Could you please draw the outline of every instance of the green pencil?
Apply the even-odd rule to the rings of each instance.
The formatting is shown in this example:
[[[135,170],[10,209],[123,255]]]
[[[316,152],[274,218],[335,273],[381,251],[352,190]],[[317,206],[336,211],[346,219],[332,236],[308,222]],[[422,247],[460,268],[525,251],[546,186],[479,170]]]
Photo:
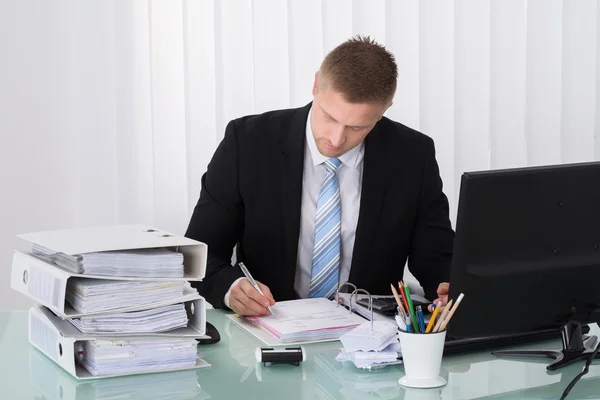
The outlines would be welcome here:
[[[416,333],[419,333],[420,331],[419,323],[415,314],[412,301],[410,295],[410,291],[408,287],[405,283],[404,287],[408,305],[410,310],[410,313],[413,324],[412,324],[414,329]]]

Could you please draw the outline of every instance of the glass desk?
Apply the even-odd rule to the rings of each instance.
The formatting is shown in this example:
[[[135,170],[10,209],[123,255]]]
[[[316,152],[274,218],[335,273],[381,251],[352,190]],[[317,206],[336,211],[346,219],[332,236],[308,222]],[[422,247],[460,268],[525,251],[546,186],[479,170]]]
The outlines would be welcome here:
[[[572,378],[581,371],[584,363],[578,363],[553,373],[546,372],[546,360],[521,361],[495,358],[488,351],[445,356],[441,369],[449,384],[442,388],[420,390],[403,388],[396,383],[404,368],[400,365],[372,371],[358,370],[352,365],[341,364],[334,359],[340,346],[339,341],[305,346],[308,360],[299,366],[281,365],[266,367],[255,362],[254,351],[262,344],[225,317],[223,311],[209,310],[206,317],[220,332],[222,339],[218,344],[198,346],[200,354],[213,367],[196,370],[87,381],[77,381],[28,343],[27,332],[27,311],[0,312],[0,399],[52,400],[65,399],[281,399],[289,400],[300,399],[420,399],[558,399]],[[597,360],[571,392],[567,399],[600,399],[600,364]],[[559,348],[561,343],[557,340],[519,347],[524,348]],[[595,324],[591,332],[598,335],[600,331]]]

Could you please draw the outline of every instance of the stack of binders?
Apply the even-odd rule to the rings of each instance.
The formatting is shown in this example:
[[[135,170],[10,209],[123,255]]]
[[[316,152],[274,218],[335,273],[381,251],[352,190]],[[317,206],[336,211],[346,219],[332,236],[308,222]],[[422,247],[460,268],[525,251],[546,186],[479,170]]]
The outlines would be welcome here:
[[[200,242],[141,225],[122,225],[117,226],[38,232],[18,236],[32,243],[30,252],[15,252],[13,258],[11,287],[38,302],[29,312],[29,339],[31,344],[78,379],[86,379],[192,369],[210,366],[197,355],[197,339],[205,338],[206,314],[205,301],[189,283],[203,279],[206,265],[207,246]]]

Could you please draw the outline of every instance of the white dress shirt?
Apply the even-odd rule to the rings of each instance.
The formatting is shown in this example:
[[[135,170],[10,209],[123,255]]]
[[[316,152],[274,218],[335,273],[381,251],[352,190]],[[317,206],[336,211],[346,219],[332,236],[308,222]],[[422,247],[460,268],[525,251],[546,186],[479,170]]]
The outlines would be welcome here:
[[[307,298],[309,293],[314,243],[314,234],[317,203],[326,170],[324,163],[328,158],[318,151],[311,127],[311,111],[309,111],[306,127],[306,141],[304,154],[300,230],[295,283],[294,287],[300,298]],[[362,183],[364,152],[364,140],[359,145],[338,157],[342,163],[337,170],[337,174],[340,190],[341,218],[341,249],[339,282],[347,281],[349,276],[359,213]],[[229,299],[231,289],[243,278],[239,278],[231,285],[224,298],[225,305],[230,308]]]

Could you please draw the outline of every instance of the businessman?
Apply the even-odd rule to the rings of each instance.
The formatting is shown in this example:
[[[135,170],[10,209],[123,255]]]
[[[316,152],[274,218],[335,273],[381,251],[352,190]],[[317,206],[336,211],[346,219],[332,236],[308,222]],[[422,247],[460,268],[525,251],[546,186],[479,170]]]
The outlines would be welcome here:
[[[397,68],[393,55],[368,37],[356,36],[341,44],[327,55],[315,76],[312,102],[302,108],[274,111],[232,120],[203,177],[200,197],[185,235],[208,244],[207,277],[197,286],[201,294],[218,309],[225,306],[242,315],[264,315],[275,301],[311,297],[333,297],[339,283],[349,281],[373,294],[390,294],[390,284],[402,280],[405,262],[423,287],[426,297],[446,303],[454,233],[450,225],[448,201],[443,192],[433,142],[429,137],[382,116],[391,105],[396,90]],[[264,297],[245,279],[239,267],[231,265],[232,251],[237,244],[237,262],[244,262],[262,290]]]

